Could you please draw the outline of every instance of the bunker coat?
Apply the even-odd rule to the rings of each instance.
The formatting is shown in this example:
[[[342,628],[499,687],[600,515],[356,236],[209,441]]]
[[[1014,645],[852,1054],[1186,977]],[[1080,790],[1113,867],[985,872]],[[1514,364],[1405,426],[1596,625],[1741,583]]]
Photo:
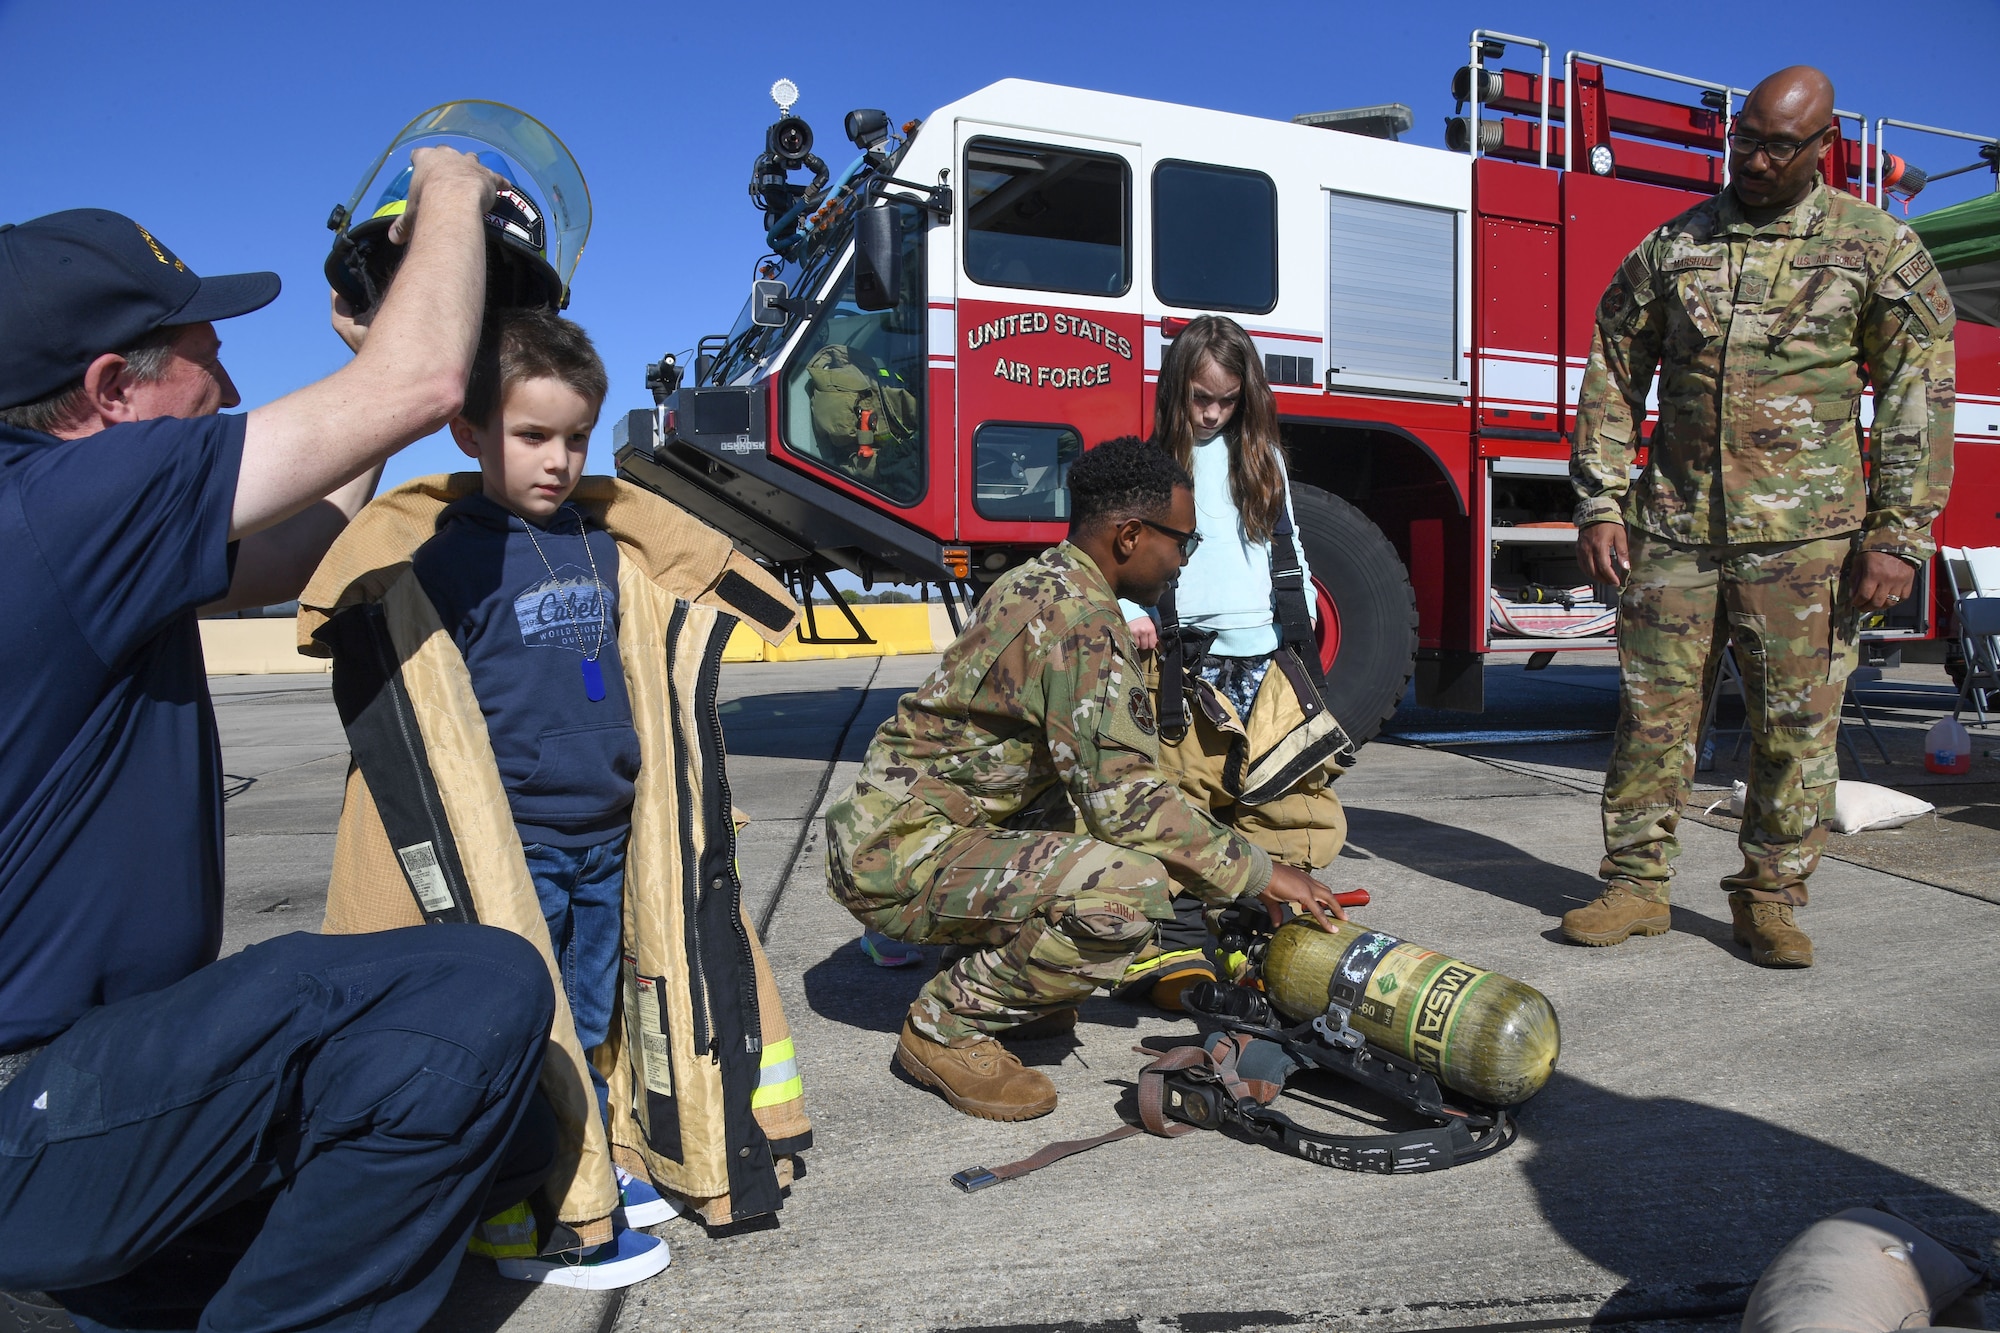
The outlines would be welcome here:
[[[772,643],[788,634],[799,611],[780,584],[715,532],[664,500],[611,478],[584,477],[570,501],[619,543],[618,638],[641,754],[626,861],[621,1009],[597,1057],[611,1085],[608,1143],[479,704],[462,657],[410,566],[445,506],[480,486],[478,473],[411,481],[371,503],[334,545],[301,598],[299,651],[334,660],[334,696],[353,750],[323,930],[359,933],[434,922],[479,921],[523,935],[546,957],[558,1005],[541,1083],[561,1125],[560,1148],[546,1194],[586,1244],[606,1237],[619,1196],[613,1158],[690,1200],[713,1225],[777,1211],[793,1155],[811,1144],[791,1038],[762,946],[742,911],[735,833],[716,694],[723,649],[738,623]]]

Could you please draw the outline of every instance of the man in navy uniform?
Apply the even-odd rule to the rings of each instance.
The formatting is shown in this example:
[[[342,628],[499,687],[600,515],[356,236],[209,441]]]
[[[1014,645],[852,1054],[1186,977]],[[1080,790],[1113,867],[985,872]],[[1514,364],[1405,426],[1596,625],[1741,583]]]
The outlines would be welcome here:
[[[421,149],[399,237],[407,257],[356,358],[332,376],[241,416],[213,323],[267,305],[280,289],[270,272],[202,279],[146,228],[111,211],[75,210],[0,228],[0,565],[8,590],[0,650],[0,1236],[0,1288],[48,1290],[86,1327],[418,1330],[444,1297],[475,1219],[528,1193],[552,1146],[528,1110],[554,1002],[544,964],[518,937],[482,926],[432,927],[360,938],[286,935],[220,961],[222,817],[219,747],[198,636],[197,609],[272,603],[294,597],[392,453],[444,425],[460,408],[485,298],[484,215],[496,180],[468,155]]]

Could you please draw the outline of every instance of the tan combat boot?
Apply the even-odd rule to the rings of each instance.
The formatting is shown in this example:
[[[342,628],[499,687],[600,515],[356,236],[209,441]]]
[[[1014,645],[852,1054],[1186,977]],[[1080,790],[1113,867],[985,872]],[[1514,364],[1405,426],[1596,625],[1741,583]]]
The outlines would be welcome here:
[[[947,1047],[921,1034],[906,1020],[901,1032],[896,1058],[903,1070],[920,1083],[938,1090],[949,1104],[968,1115],[997,1121],[1016,1121],[1034,1118],[1051,1112],[1058,1102],[1054,1084],[1042,1073],[1025,1068],[1013,1054],[992,1038],[982,1038],[964,1047]]]
[[[1731,905],[1735,941],[1750,949],[1752,962],[1765,967],[1810,967],[1813,963],[1813,948],[1810,938],[1796,925],[1791,906],[1783,903],[1739,899],[1732,894]]]
[[[1667,933],[1672,922],[1668,905],[1641,897],[1623,884],[1613,883],[1592,903],[1565,913],[1562,919],[1562,933],[1569,941],[1590,946],[1606,946],[1621,943],[1632,935],[1652,936]]]

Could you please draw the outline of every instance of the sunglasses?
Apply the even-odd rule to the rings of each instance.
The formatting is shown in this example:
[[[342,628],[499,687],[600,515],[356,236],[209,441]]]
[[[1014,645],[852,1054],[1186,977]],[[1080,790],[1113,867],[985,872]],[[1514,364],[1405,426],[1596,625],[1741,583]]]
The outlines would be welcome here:
[[[1202,541],[1202,535],[1197,531],[1185,532],[1141,517],[1140,521],[1146,526],[1173,539],[1176,543],[1183,559],[1190,558]]]

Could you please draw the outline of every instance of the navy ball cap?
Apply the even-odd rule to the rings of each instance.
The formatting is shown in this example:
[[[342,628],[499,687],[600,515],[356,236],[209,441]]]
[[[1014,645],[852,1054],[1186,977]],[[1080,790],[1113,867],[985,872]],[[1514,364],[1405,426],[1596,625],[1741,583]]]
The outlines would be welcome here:
[[[265,272],[201,278],[142,226],[118,212],[77,208],[17,224],[0,224],[0,409],[36,401],[79,378],[95,357],[122,349],[162,326],[209,322],[248,313],[270,303],[281,291],[278,274]]]

